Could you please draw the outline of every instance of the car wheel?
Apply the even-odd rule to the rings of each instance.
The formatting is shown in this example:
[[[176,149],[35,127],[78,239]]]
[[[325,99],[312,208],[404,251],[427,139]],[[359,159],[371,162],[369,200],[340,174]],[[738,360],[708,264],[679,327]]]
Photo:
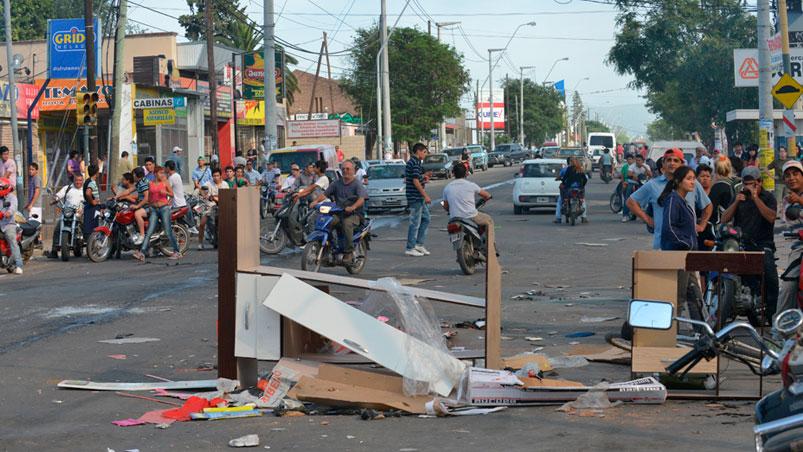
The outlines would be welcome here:
[[[515,206],[514,204],[514,215],[521,215],[522,213],[522,208],[519,206]]]

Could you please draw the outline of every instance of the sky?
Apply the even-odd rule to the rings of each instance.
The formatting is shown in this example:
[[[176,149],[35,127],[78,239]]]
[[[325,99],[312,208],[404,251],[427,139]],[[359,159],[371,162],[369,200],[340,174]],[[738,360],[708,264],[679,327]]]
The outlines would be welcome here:
[[[488,48],[503,48],[510,42],[505,53],[494,70],[495,91],[504,75],[518,78],[520,66],[535,66],[534,70],[525,70],[525,76],[537,81],[544,81],[554,62],[562,58],[570,58],[556,64],[548,78],[552,81],[565,80],[568,100],[576,87],[593,117],[626,129],[631,136],[646,135],[646,126],[654,117],[646,109],[640,92],[626,87],[633,78],[619,75],[605,61],[616,32],[616,11],[613,6],[582,0],[503,0],[495,2],[472,0],[411,0],[403,15],[398,18],[407,0],[388,0],[388,25],[392,26],[399,18],[398,25],[427,31],[427,20],[432,21],[432,33],[436,30],[435,22],[460,22],[459,26],[442,27],[441,40],[455,47],[464,57],[464,62],[472,77],[472,88],[478,78],[482,85],[488,78]],[[317,52],[320,48],[323,30],[328,33],[330,53],[350,47],[355,30],[370,26],[377,21],[380,10],[380,0],[275,0],[277,36],[302,48]],[[143,28],[153,31],[175,31],[183,38],[184,31],[173,17],[190,12],[185,0],[130,0],[129,5],[129,18]],[[262,0],[239,0],[253,21],[261,25],[263,21]],[[341,76],[348,65],[347,56],[333,56],[331,60],[334,77]],[[296,54],[300,62],[298,69],[315,72],[315,55]],[[535,26],[522,26],[511,41],[511,36],[518,26],[530,22],[536,22]],[[135,4],[154,8],[164,14],[159,14]],[[467,107],[471,105],[468,96],[464,102]]]

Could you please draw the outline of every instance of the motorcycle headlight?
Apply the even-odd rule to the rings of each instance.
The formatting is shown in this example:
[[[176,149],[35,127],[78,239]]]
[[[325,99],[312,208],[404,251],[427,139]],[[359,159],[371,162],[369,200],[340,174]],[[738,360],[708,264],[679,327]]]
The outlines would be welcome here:
[[[66,217],[70,217],[74,215],[75,213],[75,209],[72,207],[65,207],[63,211],[64,216]]]
[[[331,206],[326,205],[324,206],[320,206],[319,211],[320,213],[325,214],[329,214],[331,210]]]

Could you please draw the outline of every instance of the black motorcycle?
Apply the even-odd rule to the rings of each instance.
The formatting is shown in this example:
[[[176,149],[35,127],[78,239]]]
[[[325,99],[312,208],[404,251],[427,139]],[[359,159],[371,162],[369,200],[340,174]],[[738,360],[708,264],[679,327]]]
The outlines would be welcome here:
[[[477,265],[482,263],[487,262],[487,235],[485,230],[485,226],[479,225],[467,218],[454,217],[450,219],[447,228],[450,240],[456,253],[458,263],[463,273],[467,275],[474,274]],[[481,198],[476,204],[477,209],[484,206],[487,201]]]
[[[314,219],[309,218],[314,216],[315,211],[310,212],[306,199],[294,199],[294,192],[284,194],[282,207],[274,213],[273,221],[267,220],[261,222],[260,241],[260,250],[267,254],[277,254],[290,244],[294,246],[302,246],[306,243],[305,238],[308,233],[307,226],[310,222],[314,225]]]
[[[57,243],[53,248],[60,252],[61,261],[69,261],[70,251],[76,257],[81,257],[85,246],[83,232],[83,224],[80,217],[80,206],[66,205],[64,199],[58,201],[58,206],[61,210],[61,214],[57,223],[60,232],[56,235]]]

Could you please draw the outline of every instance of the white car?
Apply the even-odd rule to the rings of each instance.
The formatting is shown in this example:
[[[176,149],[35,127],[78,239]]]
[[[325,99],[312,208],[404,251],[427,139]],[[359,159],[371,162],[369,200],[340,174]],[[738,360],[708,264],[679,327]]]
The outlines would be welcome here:
[[[566,164],[565,159],[537,159],[524,161],[519,174],[514,184],[513,193],[514,214],[523,214],[527,209],[542,208],[554,209],[560,194],[560,182],[558,178],[561,170]]]

